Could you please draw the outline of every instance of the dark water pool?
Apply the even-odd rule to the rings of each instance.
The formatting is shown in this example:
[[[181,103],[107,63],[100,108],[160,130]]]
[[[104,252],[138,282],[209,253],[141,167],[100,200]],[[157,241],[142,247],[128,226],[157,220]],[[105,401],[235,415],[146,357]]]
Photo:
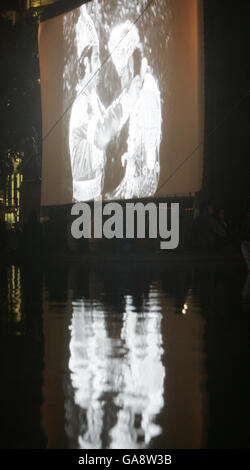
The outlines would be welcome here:
[[[249,364],[250,354],[250,323],[249,280],[243,266],[237,269],[233,264],[224,268],[200,266],[157,267],[150,264],[114,262],[92,266],[73,263],[20,265],[14,264],[2,267],[0,275],[1,375],[0,400],[1,448],[130,448],[250,448],[250,398]]]

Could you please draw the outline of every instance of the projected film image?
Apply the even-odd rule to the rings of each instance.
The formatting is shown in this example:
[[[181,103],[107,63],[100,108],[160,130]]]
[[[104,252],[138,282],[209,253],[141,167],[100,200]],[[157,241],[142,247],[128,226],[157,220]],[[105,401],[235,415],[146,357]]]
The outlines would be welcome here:
[[[190,192],[198,190],[201,182],[201,148],[197,149],[192,161],[166,187],[165,182],[186,156],[200,141],[202,130],[202,108],[198,38],[199,14],[197,0],[152,0],[92,0],[60,16],[45,21],[40,25],[39,44],[43,114],[43,152],[42,205],[65,204],[84,201],[140,199],[169,194]]]
[[[127,135],[125,139],[126,151],[121,155],[117,154],[113,159],[113,165],[121,164],[124,169],[124,174],[119,183],[110,193],[104,193],[104,197],[108,199],[142,197],[154,195],[158,182],[160,169],[159,158],[159,149],[161,138],[161,106],[160,93],[157,83],[150,70],[147,60],[144,56],[138,30],[134,24],[128,20],[117,25],[111,29],[108,44],[108,49],[119,79],[121,91],[120,95],[107,109],[103,104],[98,93],[98,82],[100,78],[100,57],[99,38],[93,22],[87,11],[86,7],[82,6],[76,28],[77,49],[79,64],[77,88],[79,92],[74,102],[71,114],[69,128],[69,140],[73,185],[73,200],[78,201],[84,201],[102,199],[107,159],[106,149],[110,141],[115,137],[119,139],[125,126],[127,126]]]

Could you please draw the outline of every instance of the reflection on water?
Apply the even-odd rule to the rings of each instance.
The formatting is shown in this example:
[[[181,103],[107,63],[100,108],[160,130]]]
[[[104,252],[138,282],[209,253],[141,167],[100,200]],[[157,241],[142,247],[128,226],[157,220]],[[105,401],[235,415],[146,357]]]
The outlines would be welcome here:
[[[1,444],[2,448],[149,448],[248,448],[250,411],[249,392],[250,327],[249,304],[249,280],[244,269],[237,271],[234,265],[229,269],[199,267],[169,268],[131,263],[96,266],[72,265],[66,262],[59,265],[50,263],[44,268],[40,265],[6,265],[0,272],[1,289],[0,294],[0,361],[2,385],[0,389]]]
[[[161,433],[161,427],[155,424],[155,419],[164,405],[163,390],[165,371],[161,358],[163,354],[161,325],[162,317],[161,308],[157,300],[158,295],[157,291],[151,288],[147,299],[145,299],[143,311],[137,312],[133,304],[133,297],[125,294],[124,301],[124,312],[117,323],[115,318],[108,318],[103,305],[83,299],[73,302],[73,313],[71,327],[70,353],[69,368],[71,372],[71,379],[74,390],[74,401],[82,410],[77,439],[80,448],[103,448],[105,441],[109,448],[142,448],[149,444],[152,438]],[[107,322],[113,322],[111,334],[107,329]],[[72,417],[68,413],[68,421]]]
[[[14,326],[15,334],[21,334],[22,330],[22,324],[21,326],[22,318],[22,303],[21,280],[21,274],[20,267],[12,264],[8,269],[8,320],[10,324]]]
[[[122,267],[118,264],[104,269],[70,266],[68,270],[61,270],[60,283],[57,270],[50,269],[46,275],[46,289],[44,299],[44,326],[45,350],[43,424],[48,440],[48,448],[129,448],[202,447],[204,443],[207,409],[206,393],[202,388],[205,380],[203,347],[204,319],[200,314],[193,288],[188,287],[193,280],[189,273],[153,272],[149,266],[142,269],[132,266]],[[67,284],[67,289],[61,289]]]

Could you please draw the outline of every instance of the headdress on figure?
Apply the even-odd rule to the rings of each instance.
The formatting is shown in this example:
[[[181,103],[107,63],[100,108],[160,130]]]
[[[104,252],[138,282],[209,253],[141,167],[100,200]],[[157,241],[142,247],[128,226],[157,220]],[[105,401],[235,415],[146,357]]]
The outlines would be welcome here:
[[[99,47],[99,41],[98,37],[97,32],[92,19],[87,13],[86,6],[82,6],[80,9],[80,15],[78,21],[76,25],[76,31],[77,51],[77,55],[79,60],[82,54],[82,53],[87,46],[92,47],[96,46]]]
[[[123,69],[127,64],[130,57],[134,53],[135,49],[139,46],[140,42],[139,34],[137,29],[131,21],[127,20],[127,21],[118,25],[114,27],[111,33],[108,45],[112,60],[114,64],[119,75],[120,75]]]

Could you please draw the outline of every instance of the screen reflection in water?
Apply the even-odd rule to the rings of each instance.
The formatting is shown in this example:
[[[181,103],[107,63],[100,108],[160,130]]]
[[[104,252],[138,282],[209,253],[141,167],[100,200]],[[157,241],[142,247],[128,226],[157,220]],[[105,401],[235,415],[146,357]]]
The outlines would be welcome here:
[[[161,326],[162,316],[160,304],[157,300],[158,296],[157,291],[151,286],[141,312],[136,311],[133,302],[133,297],[129,295],[124,295],[124,311],[121,318],[113,315],[111,322],[111,328],[107,329],[106,313],[101,303],[83,299],[72,302],[73,311],[71,325],[70,354],[69,367],[74,400],[74,404],[80,409],[76,426],[71,426],[70,421],[73,417],[66,406],[67,423],[66,430],[69,438],[78,442],[78,446],[83,449],[100,448],[142,448],[149,446],[151,439],[161,433],[161,428],[156,423],[156,418],[164,404],[164,387],[165,369],[162,362],[163,351]],[[77,436],[70,435],[77,432]]]

